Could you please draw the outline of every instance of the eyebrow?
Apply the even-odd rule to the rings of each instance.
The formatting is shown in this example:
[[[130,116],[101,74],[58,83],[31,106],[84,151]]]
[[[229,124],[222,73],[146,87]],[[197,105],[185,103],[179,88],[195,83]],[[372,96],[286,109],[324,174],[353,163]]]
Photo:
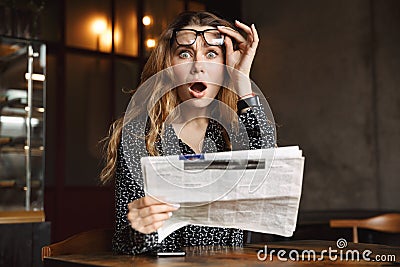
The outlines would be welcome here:
[[[175,43],[176,49],[174,50],[178,50],[180,48],[187,48],[187,49],[189,48],[193,50],[194,49],[194,45],[195,45],[197,41],[194,44],[190,45],[179,45]],[[202,47],[209,48],[215,48],[217,47],[222,50],[221,46],[216,46],[208,45],[203,39],[202,41]]]

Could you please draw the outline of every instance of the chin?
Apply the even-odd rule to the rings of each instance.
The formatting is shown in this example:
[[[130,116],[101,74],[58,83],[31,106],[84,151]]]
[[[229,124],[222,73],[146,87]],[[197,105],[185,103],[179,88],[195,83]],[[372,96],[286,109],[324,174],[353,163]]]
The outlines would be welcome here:
[[[201,108],[205,108],[209,106],[210,106],[211,102],[212,104],[213,99],[207,98],[202,98],[198,99],[195,99],[190,102],[193,102],[193,106]]]
[[[204,98],[193,98],[186,100],[182,106],[182,108],[186,108],[184,107],[191,108],[196,108],[203,109],[209,107],[213,100],[212,98],[202,97]]]

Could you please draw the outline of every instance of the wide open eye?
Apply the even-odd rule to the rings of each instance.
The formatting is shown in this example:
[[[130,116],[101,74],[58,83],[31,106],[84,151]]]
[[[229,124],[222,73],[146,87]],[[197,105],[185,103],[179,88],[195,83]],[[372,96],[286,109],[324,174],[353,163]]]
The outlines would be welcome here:
[[[214,51],[209,51],[208,53],[207,51],[206,57],[209,59],[213,59],[217,57],[218,55],[219,54]]]
[[[191,57],[190,53],[187,51],[183,51],[179,53],[179,57],[183,59],[187,59]]]

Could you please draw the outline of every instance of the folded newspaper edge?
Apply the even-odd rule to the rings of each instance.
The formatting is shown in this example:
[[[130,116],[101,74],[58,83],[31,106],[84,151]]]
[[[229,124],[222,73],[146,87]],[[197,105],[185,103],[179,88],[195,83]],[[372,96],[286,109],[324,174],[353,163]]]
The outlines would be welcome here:
[[[267,149],[208,153],[195,161],[181,156],[147,157],[142,158],[142,169],[146,194],[166,203],[181,204],[181,208],[174,212],[172,217],[166,221],[158,231],[158,242],[160,243],[173,232],[189,224],[213,227],[236,228],[252,231],[279,235],[287,237],[292,236],[296,226],[303,178],[304,158],[298,146],[289,146]],[[198,180],[207,181],[199,184]]]

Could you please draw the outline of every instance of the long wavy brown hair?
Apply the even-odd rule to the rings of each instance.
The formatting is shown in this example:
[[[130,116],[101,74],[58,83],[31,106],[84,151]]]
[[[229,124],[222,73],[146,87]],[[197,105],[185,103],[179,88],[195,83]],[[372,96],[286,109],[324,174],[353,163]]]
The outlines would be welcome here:
[[[225,20],[209,12],[200,11],[202,12],[185,12],[180,14],[161,35],[156,46],[144,67],[141,77],[140,85],[143,85],[150,77],[163,70],[171,66],[171,57],[173,50],[173,34],[174,30],[193,25],[202,26],[209,26],[216,27],[220,25],[235,28],[232,24]],[[150,156],[158,155],[158,151],[154,145],[163,131],[164,123],[167,118],[180,102],[175,89],[171,90],[159,97],[163,87],[161,84],[155,84],[147,99],[148,106],[145,107],[138,102],[138,108],[124,116],[129,116],[130,120],[141,114],[145,108],[149,108],[148,115],[148,120],[149,126],[145,137],[146,148]],[[124,124],[124,117],[121,117],[112,124],[109,131],[109,135],[103,140],[106,142],[106,151],[105,156],[106,164],[100,175],[101,182],[105,183],[111,180],[114,176],[116,168],[117,156],[117,151],[121,138],[122,131]],[[236,105],[238,98],[236,94],[226,87],[223,86],[215,98],[224,103],[233,111],[237,111]],[[221,117],[226,121],[233,122],[237,122],[237,117],[233,116],[231,112],[222,112]],[[230,144],[228,136],[224,130],[223,132],[224,138],[227,144]],[[134,94],[135,90],[130,93]]]

